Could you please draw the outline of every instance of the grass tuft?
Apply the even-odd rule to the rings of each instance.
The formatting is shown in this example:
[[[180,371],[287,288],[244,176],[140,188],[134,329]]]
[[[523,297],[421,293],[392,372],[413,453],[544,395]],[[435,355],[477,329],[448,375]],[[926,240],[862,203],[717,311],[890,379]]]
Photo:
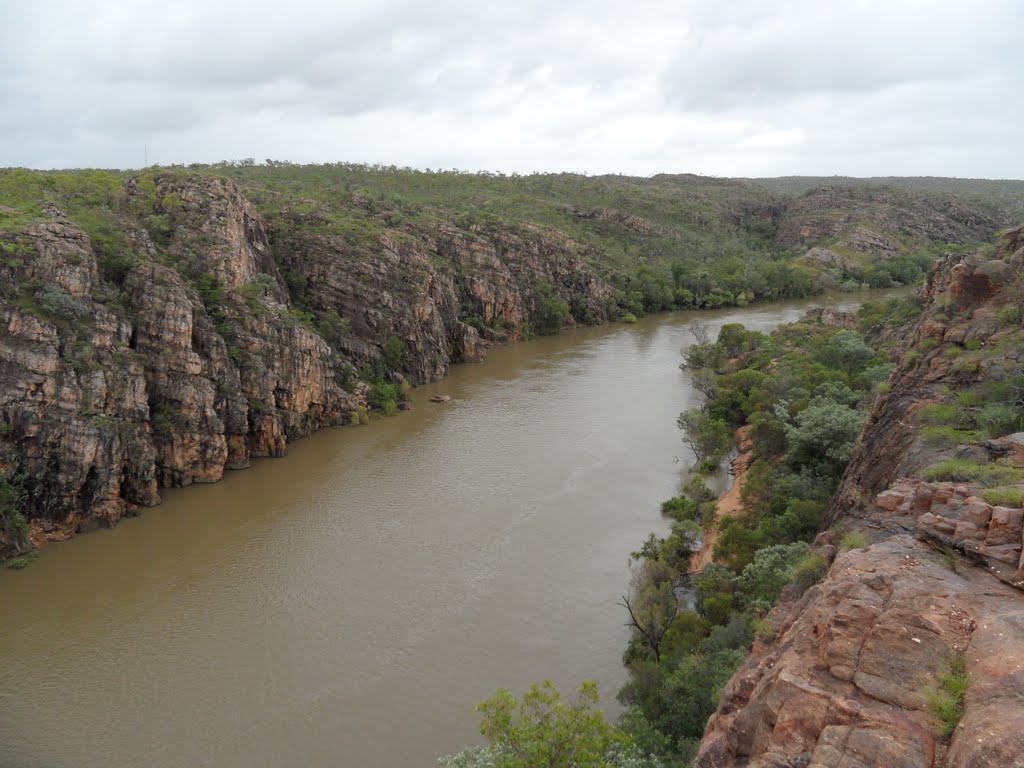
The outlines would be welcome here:
[[[864,533],[859,531],[852,531],[844,535],[841,540],[838,548],[842,552],[850,551],[856,549],[864,549],[871,545],[871,539]]]
[[[961,656],[955,656],[948,661],[945,668],[939,675],[936,686],[926,691],[927,710],[939,723],[938,733],[944,739],[948,739],[956,729],[964,712],[964,698],[970,683],[970,677],[967,671],[965,659]]]
[[[1002,464],[984,464],[962,459],[950,459],[928,466],[922,473],[924,479],[931,481],[973,482],[990,488],[1009,485],[1024,479],[1024,474],[1017,468]]]
[[[986,501],[993,505],[1017,508],[1024,507],[1024,489],[1019,486],[999,486],[985,491],[983,495]]]

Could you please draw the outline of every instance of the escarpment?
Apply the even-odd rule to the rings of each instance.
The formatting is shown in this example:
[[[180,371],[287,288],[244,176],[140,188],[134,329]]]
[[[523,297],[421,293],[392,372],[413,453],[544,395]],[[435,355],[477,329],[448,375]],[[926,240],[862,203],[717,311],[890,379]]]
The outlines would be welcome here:
[[[1024,563],[1021,558],[1024,535],[1024,439],[1013,416],[1024,403],[1024,330],[1021,325],[1023,231],[1004,233],[993,258],[950,258],[939,264],[922,293],[925,313],[904,333],[897,365],[877,399],[829,514],[829,529],[816,538],[816,551],[833,562],[824,579],[801,595],[790,591],[768,616],[771,640],[759,640],[742,668],[727,685],[707,728],[694,766],[853,768],[920,768],[1024,765]],[[936,697],[952,677],[966,687],[961,712],[936,708]]]
[[[204,175],[173,173],[138,177],[109,192],[105,204],[115,223],[97,227],[93,238],[58,207],[44,202],[30,223],[0,228],[2,286],[0,461],[17,495],[17,509],[30,525],[30,542],[0,531],[0,549],[10,553],[99,524],[110,525],[141,507],[159,503],[161,489],[220,480],[225,470],[247,467],[252,457],[284,455],[290,442],[322,427],[349,423],[366,407],[372,380],[425,382],[440,379],[454,362],[482,359],[488,342],[518,337],[537,320],[543,298],[554,297],[570,307],[566,322],[606,322],[616,294],[573,253],[572,245],[536,230],[466,229],[444,221],[420,230],[386,231],[369,242],[303,222],[302,216],[267,221],[232,181]]]

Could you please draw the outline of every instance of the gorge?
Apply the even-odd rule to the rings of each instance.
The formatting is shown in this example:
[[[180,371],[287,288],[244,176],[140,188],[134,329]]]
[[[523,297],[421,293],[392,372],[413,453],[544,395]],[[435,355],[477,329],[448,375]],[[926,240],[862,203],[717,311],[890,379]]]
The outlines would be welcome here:
[[[0,752],[20,766],[193,765],[212,755],[218,765],[327,764],[430,765],[435,757],[477,740],[474,705],[499,686],[520,687],[546,675],[568,690],[584,678],[597,676],[609,712],[625,675],[619,659],[628,634],[617,599],[628,581],[627,554],[659,521],[659,501],[675,493],[687,469],[672,414],[697,401],[677,363],[694,319],[718,326],[736,321],[766,331],[799,317],[810,304],[801,303],[662,315],[631,324],[591,328],[493,349],[483,365],[456,366],[442,382],[416,389],[410,411],[363,428],[327,430],[295,444],[284,459],[262,462],[219,483],[169,491],[162,506],[107,530],[50,547],[24,571],[1,573],[0,612],[5,618],[0,654],[19,662],[0,671]],[[446,406],[427,401],[436,392],[453,396]],[[838,305],[852,307],[863,297],[854,293]]]
[[[909,401],[949,396],[942,388],[985,369],[977,353],[1005,324],[994,323],[993,285],[1009,282],[1016,241],[979,246],[1018,214],[1017,193],[994,182],[963,195],[883,181],[850,185],[672,177],[468,176],[346,166],[267,164],[147,170],[144,174],[0,171],[0,241],[3,278],[2,374],[3,553],[26,565],[36,549],[167,503],[110,531],[50,547],[22,573],[2,573],[8,667],[0,680],[0,751],[23,765],[102,765],[110,762],[189,766],[212,754],[219,764],[311,763],[418,764],[473,740],[472,705],[496,688],[551,675],[566,691],[596,673],[607,702],[622,680],[620,654],[628,634],[615,601],[628,580],[627,555],[659,521],[657,504],[678,491],[686,466],[672,416],[697,401],[677,357],[694,317],[766,331],[803,313],[809,295],[835,287],[849,308],[859,301],[851,288],[911,283],[940,258],[924,321],[895,344],[920,348],[900,361],[891,396],[877,401],[878,437],[869,431],[833,506],[831,520],[930,536],[947,548],[971,548],[997,574],[1013,555],[1014,517],[988,540],[997,503],[968,528],[947,520],[977,503],[958,485],[921,490],[905,479],[884,502],[909,520],[894,523],[870,504],[906,463],[914,473],[929,467],[902,417]],[[944,748],[933,736],[908,747],[861,698],[912,709],[914,692],[889,700],[839,651],[860,638],[836,640],[833,677],[857,690],[818,689],[799,677],[812,651],[809,604],[849,588],[825,582],[770,614],[777,646],[759,640],[709,726],[698,765],[795,765],[831,748],[854,768],[859,749],[906,757],[908,767]],[[872,572],[871,554],[840,554],[835,574]],[[819,722],[808,715],[826,700],[858,712],[839,722]],[[873,552],[927,562],[894,535]],[[826,531],[815,547],[833,557],[838,543]],[[562,335],[501,347],[500,343],[565,329]],[[224,474],[285,453],[253,472]],[[316,431],[370,420],[370,428]],[[925,718],[914,715],[909,730],[925,733]],[[958,610],[972,589],[958,582]],[[789,715],[778,698],[805,707]]]

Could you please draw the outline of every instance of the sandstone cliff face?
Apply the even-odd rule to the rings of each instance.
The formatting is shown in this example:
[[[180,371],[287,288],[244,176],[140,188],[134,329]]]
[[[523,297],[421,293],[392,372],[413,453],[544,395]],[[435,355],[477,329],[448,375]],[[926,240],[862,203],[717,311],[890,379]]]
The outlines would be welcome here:
[[[825,579],[801,596],[789,595],[769,615],[775,640],[756,644],[750,658],[725,688],[718,710],[708,724],[696,766],[812,766],[816,768],[1024,766],[1024,591],[1024,572],[1021,568],[1024,510],[987,502],[979,484],[921,480],[924,467],[952,457],[983,462],[993,458],[1020,466],[1022,435],[974,445],[938,447],[921,437],[920,408],[976,384],[1006,380],[1020,357],[1020,325],[997,321],[997,310],[1010,299],[1008,287],[1019,278],[1021,230],[1006,234],[997,260],[968,259],[941,264],[923,294],[928,308],[912,332],[911,346],[889,379],[890,392],[878,398],[830,513],[831,529],[817,538],[818,552],[835,559]],[[926,705],[926,691],[934,688],[950,659],[963,658],[970,677],[964,716],[949,740],[941,738]],[[835,555],[841,531],[862,530],[872,543],[868,547]]]
[[[253,456],[283,456],[289,442],[324,426],[348,423],[367,400],[357,370],[381,359],[386,340],[396,335],[405,345],[402,373],[416,382],[436,381],[455,362],[482,359],[488,341],[516,337],[537,311],[541,284],[570,302],[575,322],[605,322],[615,293],[582,265],[569,244],[536,232],[478,232],[441,224],[427,231],[386,233],[368,248],[353,249],[347,240],[315,229],[286,229],[264,220],[233,182],[207,176],[168,175],[128,182],[118,203],[128,255],[121,253],[120,274],[104,277],[102,260],[110,257],[56,207],[44,204],[45,220],[0,235],[7,258],[0,267],[4,284],[0,338],[0,411],[5,429],[0,439],[4,467],[19,493],[19,507],[31,523],[34,544],[61,538],[98,523],[109,525],[140,507],[158,504],[160,489],[219,480],[225,470],[246,467]],[[321,312],[333,316],[344,330],[325,341],[316,322]],[[297,297],[286,277],[302,280],[306,289]]]
[[[375,358],[389,336],[398,336],[405,344],[408,372],[416,382],[433,381],[445,375],[452,363],[482,360],[487,342],[516,338],[537,311],[539,284],[549,285],[570,304],[573,322],[607,322],[616,293],[592,273],[566,244],[534,230],[504,231],[464,230],[448,223],[418,230],[414,239],[404,232],[384,233],[372,261],[340,236],[324,234],[314,228],[298,227],[277,239],[282,266],[307,284],[306,303],[316,311],[336,311],[350,323],[358,341],[347,350],[360,364]],[[465,322],[471,317],[480,327]]]

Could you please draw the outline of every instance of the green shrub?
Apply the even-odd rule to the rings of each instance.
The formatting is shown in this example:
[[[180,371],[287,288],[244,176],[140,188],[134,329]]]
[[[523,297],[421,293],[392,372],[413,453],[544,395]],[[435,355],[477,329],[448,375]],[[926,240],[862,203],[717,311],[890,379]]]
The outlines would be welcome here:
[[[322,337],[333,347],[337,348],[342,341],[352,334],[351,324],[349,320],[341,318],[337,312],[333,310],[329,312],[321,313],[317,316],[317,327]]]
[[[997,312],[997,320],[1003,325],[1017,325],[1021,323],[1021,307],[1013,305],[1008,305],[1000,308]]]
[[[976,338],[967,340],[964,344],[965,349],[972,351],[978,351],[984,346],[983,342],[979,339]]]
[[[1024,415],[1019,408],[1010,405],[1000,404],[991,404],[983,407],[977,415],[976,420],[983,433],[988,437],[993,438],[1016,432],[1021,430]]]
[[[879,365],[870,367],[864,370],[861,376],[865,383],[869,389],[875,389],[886,382],[887,378],[895,367],[891,362],[887,364]]]
[[[792,583],[800,595],[823,578],[828,569],[828,563],[824,557],[816,553],[808,553],[797,563],[792,572]]]
[[[809,548],[805,542],[797,542],[792,544],[777,545],[764,548],[757,552],[752,562],[748,564],[734,581],[737,595],[743,606],[766,612],[774,603],[785,586],[794,577],[797,567],[807,555]]]
[[[981,393],[975,390],[965,390],[957,393],[955,400],[956,405],[960,408],[970,408],[979,406],[983,400]]]
[[[372,386],[367,395],[367,401],[371,407],[384,413],[390,415],[397,411],[397,404],[400,395],[400,391],[397,385],[382,382],[378,382]]]
[[[930,481],[971,482],[990,487],[1009,485],[1022,479],[1022,471],[1010,466],[999,464],[981,464],[963,459],[950,459],[928,466],[922,473],[923,478]]]
[[[536,332],[541,335],[555,335],[560,332],[564,324],[570,317],[569,304],[556,295],[551,295],[541,299],[535,322]]]
[[[622,322],[629,324],[636,323],[638,319],[634,313],[626,311],[622,317]]]
[[[955,372],[963,374],[973,374],[977,373],[979,369],[979,365],[978,361],[971,358],[961,357],[954,362],[952,369]]]
[[[986,490],[983,495],[986,501],[993,505],[1019,508],[1024,507],[1024,488],[1017,486],[999,486]]]
[[[5,508],[0,514],[0,520],[3,524],[4,533],[16,553],[20,554],[30,546],[29,538],[30,532],[28,522],[22,513],[11,508]]]
[[[38,557],[38,551],[34,550],[10,558],[4,561],[4,566],[9,569],[16,570],[24,569]]]
[[[849,407],[833,401],[816,398],[796,416],[796,425],[786,425],[786,439],[790,446],[790,454],[793,459],[810,463],[829,462],[841,467],[851,458],[866,415]]]

